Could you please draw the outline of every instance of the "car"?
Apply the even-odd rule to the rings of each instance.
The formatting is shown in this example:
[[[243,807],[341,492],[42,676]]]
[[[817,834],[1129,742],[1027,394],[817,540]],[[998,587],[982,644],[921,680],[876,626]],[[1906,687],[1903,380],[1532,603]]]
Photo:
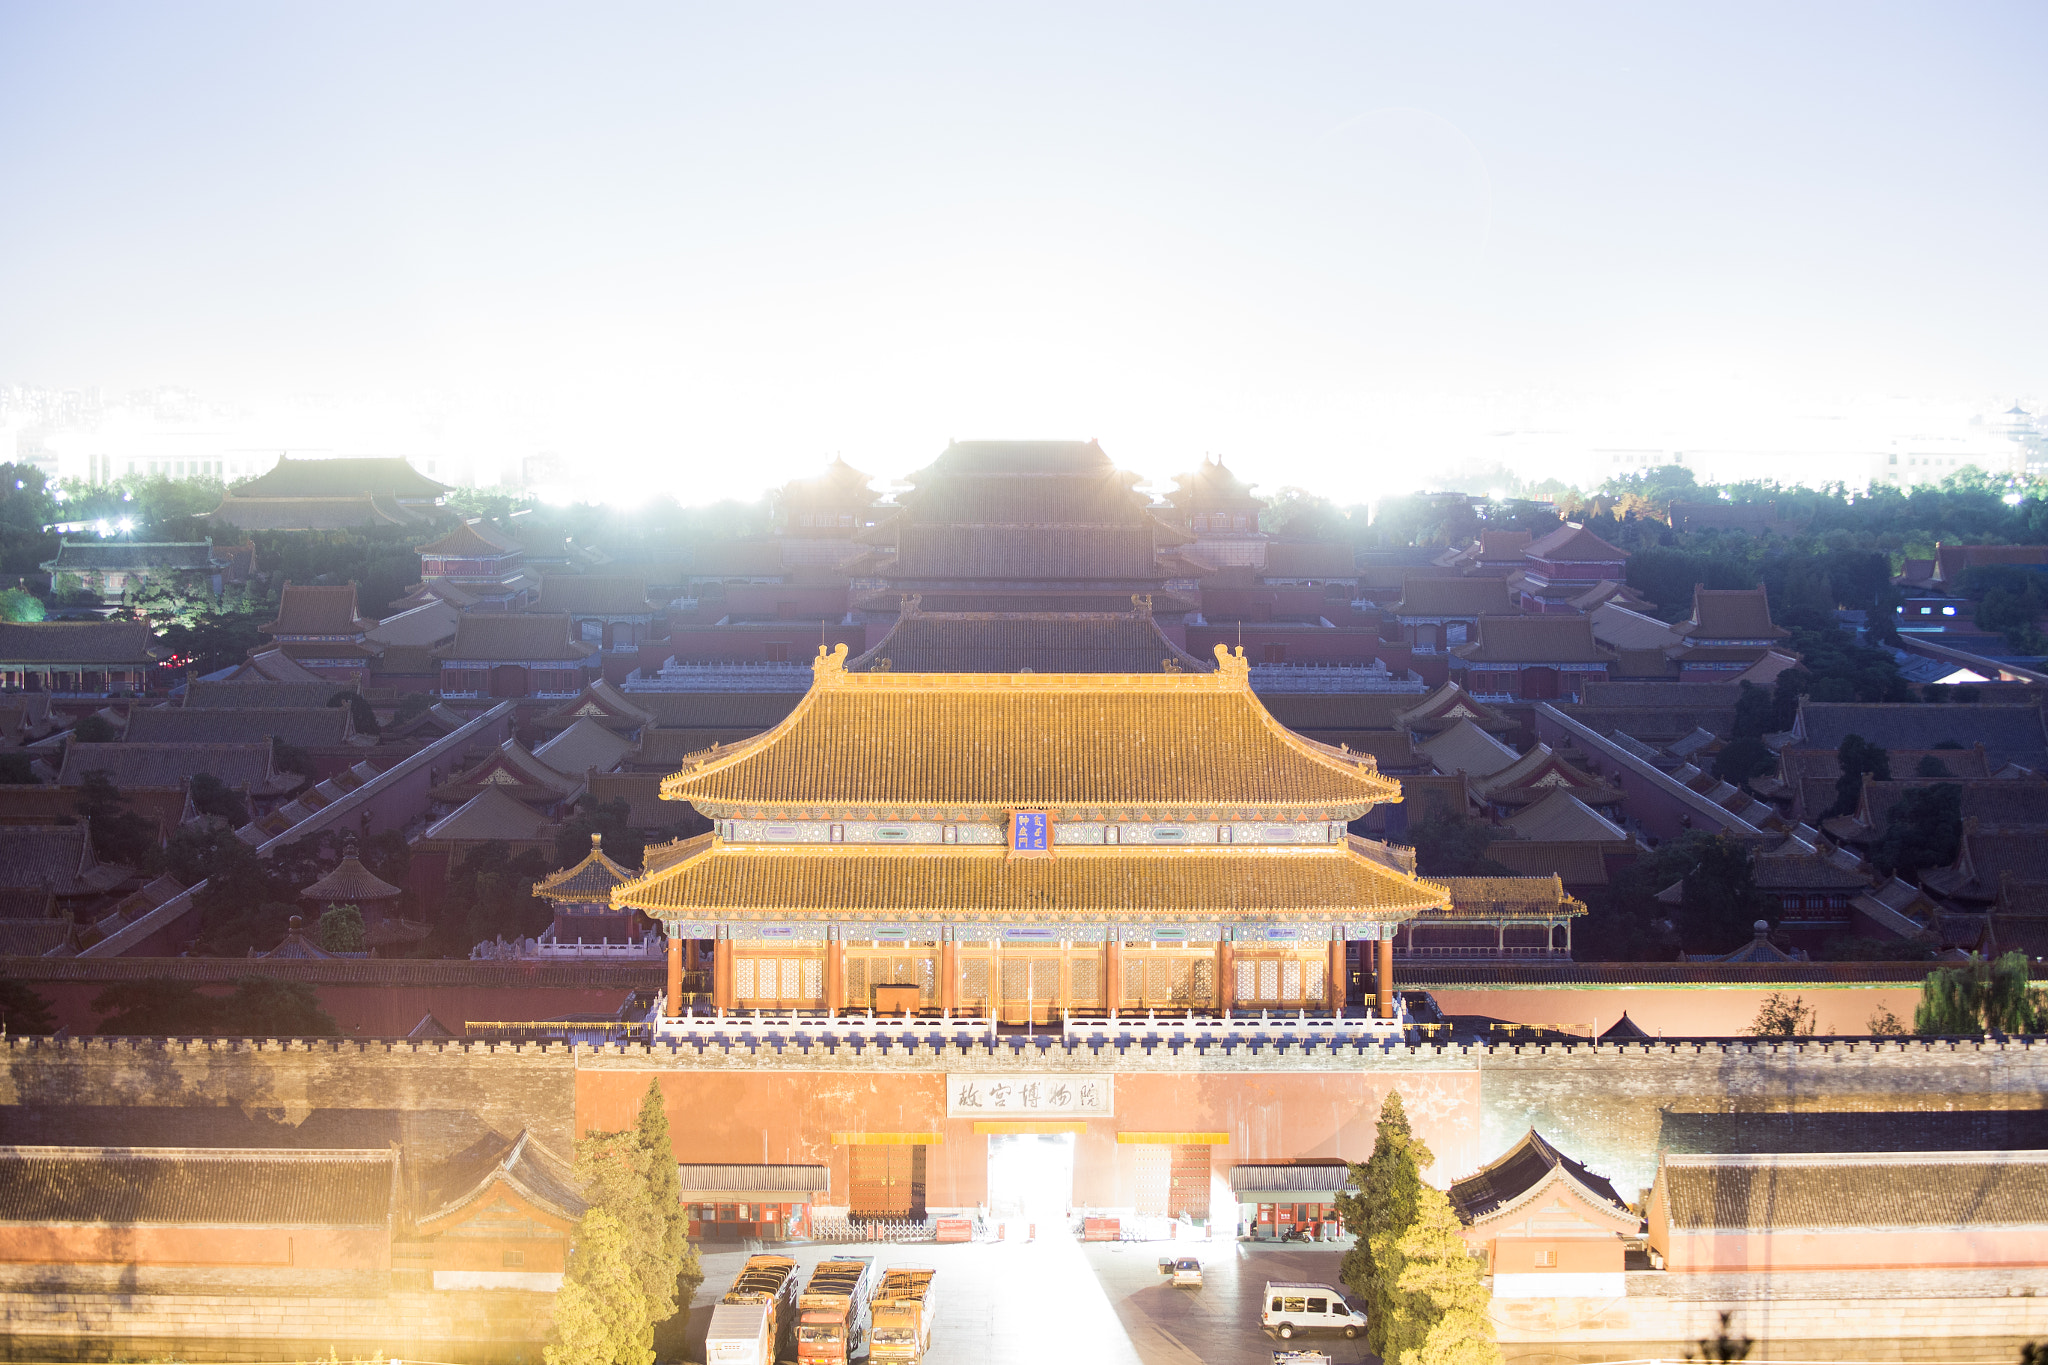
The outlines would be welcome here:
[[[1367,1316],[1349,1306],[1340,1290],[1321,1284],[1268,1281],[1262,1301],[1261,1325],[1285,1340],[1304,1333],[1336,1333],[1354,1340],[1365,1332]]]

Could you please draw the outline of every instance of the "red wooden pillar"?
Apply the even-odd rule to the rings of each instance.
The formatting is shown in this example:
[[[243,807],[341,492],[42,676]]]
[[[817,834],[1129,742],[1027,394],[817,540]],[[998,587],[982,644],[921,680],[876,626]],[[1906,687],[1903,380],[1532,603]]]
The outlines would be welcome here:
[[[678,1018],[682,1012],[680,997],[682,993],[683,940],[670,935],[666,940],[667,992],[667,1018]]]
[[[1329,945],[1327,973],[1328,1000],[1330,1009],[1340,1014],[1348,1005],[1348,983],[1345,939],[1333,938]]]
[[[1123,964],[1123,944],[1120,938],[1111,937],[1105,945],[1104,999],[1109,1018],[1116,1018],[1123,996],[1124,979]]]
[[[1381,1018],[1392,1018],[1394,1013],[1393,1002],[1393,942],[1390,925],[1382,925],[1382,933],[1388,935],[1377,940],[1376,1003],[1376,1015]]]
[[[1234,944],[1226,939],[1220,943],[1218,959],[1218,997],[1221,1009],[1226,1013],[1235,1006],[1235,995]]]

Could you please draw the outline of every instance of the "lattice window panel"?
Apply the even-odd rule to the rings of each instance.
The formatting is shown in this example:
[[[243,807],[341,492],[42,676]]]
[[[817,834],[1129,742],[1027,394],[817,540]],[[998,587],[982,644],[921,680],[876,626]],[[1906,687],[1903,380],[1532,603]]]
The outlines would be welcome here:
[[[815,958],[804,959],[802,966],[802,997],[811,1000],[821,1000],[824,994],[823,982],[824,966],[823,962]]]
[[[960,962],[959,996],[961,1004],[985,1004],[989,1001],[990,964],[987,958],[968,958]]]
[[[1200,958],[1193,961],[1193,997],[1196,1003],[1205,1005],[1212,1004],[1216,999],[1215,970],[1216,965],[1212,959]]]
[[[1046,958],[1030,960],[1030,992],[1032,1001],[1057,1004],[1061,998],[1060,991],[1060,959]]]
[[[1299,1001],[1302,997],[1302,963],[1297,960],[1289,960],[1282,964],[1282,973],[1281,998],[1292,1001]]]
[[[1193,989],[1193,962],[1187,958],[1168,959],[1170,987],[1170,1000],[1177,1005],[1186,1005],[1191,1002]]]
[[[1258,963],[1259,987],[1256,998],[1263,1000],[1276,1000],[1280,998],[1280,965],[1277,961],[1267,960]]]
[[[1167,1001],[1170,997],[1169,964],[1167,959],[1146,959],[1145,984],[1144,998],[1149,1001]]]
[[[1325,963],[1320,960],[1312,960],[1305,963],[1304,998],[1310,1000],[1322,1000],[1325,995]]]
[[[850,956],[845,962],[847,1001],[855,1008],[865,1008],[871,1000],[868,959]]]
[[[735,997],[741,1000],[750,1000],[755,998],[755,963],[753,959],[741,958],[735,960]]]
[[[1002,998],[1005,1003],[1020,1003],[1024,1001],[1027,990],[1029,963],[1023,960],[1011,959],[1002,963]]]
[[[929,1006],[936,1002],[937,994],[936,985],[937,965],[931,957],[915,959],[916,979],[920,988],[920,1003]]]
[[[796,999],[800,993],[800,984],[801,964],[795,959],[783,959],[780,965],[780,990],[778,999]]]
[[[1102,999],[1101,963],[1091,958],[1077,958],[1072,961],[1070,972],[1071,979],[1070,994],[1072,1002],[1077,1005],[1101,1005]]]
[[[1255,986],[1255,964],[1248,961],[1239,961],[1234,964],[1235,981],[1234,986],[1234,997],[1241,1002],[1253,1001],[1257,998]]]

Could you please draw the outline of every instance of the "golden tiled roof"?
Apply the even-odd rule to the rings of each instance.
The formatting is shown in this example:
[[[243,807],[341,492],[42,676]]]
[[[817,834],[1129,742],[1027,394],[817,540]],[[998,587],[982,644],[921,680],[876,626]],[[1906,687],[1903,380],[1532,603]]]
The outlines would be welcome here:
[[[1050,858],[1010,858],[1001,846],[739,845],[707,835],[688,842],[689,856],[614,890],[613,907],[639,909],[653,916],[713,916],[740,920],[829,915],[954,921],[1026,917],[1042,922],[1126,919],[1399,919],[1450,901],[1446,888],[1370,861],[1341,844],[1317,847],[1077,848]]]
[[[599,901],[618,885],[634,880],[636,873],[613,861],[601,851],[601,835],[592,833],[590,852],[578,863],[550,874],[534,884],[532,894],[553,900]]]
[[[1219,670],[1208,674],[973,674],[847,673],[843,649],[817,659],[815,683],[789,718],[767,733],[728,748],[697,753],[662,785],[665,799],[687,800],[714,817],[757,807],[800,807],[821,813],[874,808],[955,812],[935,818],[968,819],[1017,806],[1042,806],[1068,818],[1109,811],[1242,811],[1249,818],[1353,819],[1374,805],[1400,800],[1399,784],[1380,775],[1373,759],[1305,741],[1276,722],[1251,691],[1247,661],[1218,646]]]

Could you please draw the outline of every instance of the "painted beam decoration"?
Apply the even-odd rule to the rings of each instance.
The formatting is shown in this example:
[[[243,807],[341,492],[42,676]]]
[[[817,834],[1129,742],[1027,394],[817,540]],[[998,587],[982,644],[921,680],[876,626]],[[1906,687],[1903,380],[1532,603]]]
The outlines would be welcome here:
[[[947,1117],[959,1119],[988,1118],[992,1116],[1032,1116],[1081,1119],[1113,1117],[1113,1078],[1108,1075],[1083,1075],[1004,1073],[956,1073],[947,1075]]]

